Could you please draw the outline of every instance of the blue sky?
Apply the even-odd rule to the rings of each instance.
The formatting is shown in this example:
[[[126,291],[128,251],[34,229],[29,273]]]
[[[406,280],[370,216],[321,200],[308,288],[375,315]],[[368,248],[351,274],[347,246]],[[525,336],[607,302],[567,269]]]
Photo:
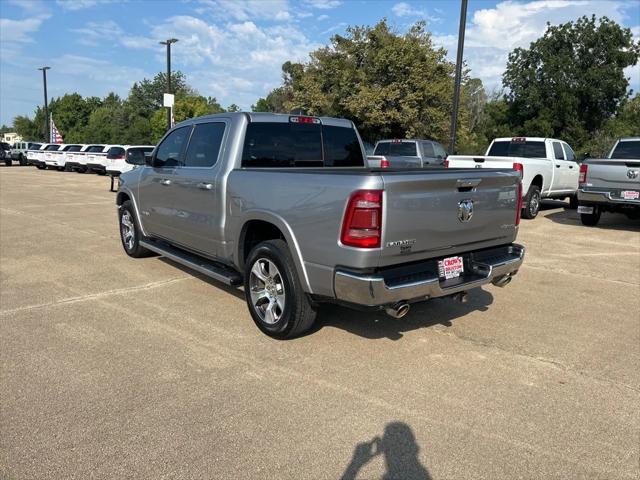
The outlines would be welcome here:
[[[132,83],[165,70],[165,49],[157,42],[170,37],[181,39],[173,48],[173,67],[186,73],[189,83],[205,96],[216,96],[223,106],[235,103],[246,109],[280,83],[282,63],[287,60],[305,60],[309,52],[327,43],[333,34],[343,32],[347,25],[372,25],[385,16],[398,31],[404,31],[417,20],[426,20],[436,44],[448,49],[450,58],[454,59],[459,15],[459,2],[455,0],[404,1],[390,0],[365,1],[357,0],[13,0],[0,0],[0,123],[11,124],[13,117],[20,114],[30,115],[43,100],[41,74],[36,67],[47,65],[52,67],[48,75],[49,97],[55,97],[71,92],[102,97],[112,90],[125,97]],[[633,30],[636,39],[640,38],[640,2],[633,0],[599,1],[573,0],[498,1],[469,0],[465,57],[474,75],[481,78],[489,90],[499,87],[508,53],[515,47],[526,46],[544,32],[546,22],[559,23],[575,19],[582,15],[606,15]],[[640,65],[627,70],[634,91],[640,91]]]

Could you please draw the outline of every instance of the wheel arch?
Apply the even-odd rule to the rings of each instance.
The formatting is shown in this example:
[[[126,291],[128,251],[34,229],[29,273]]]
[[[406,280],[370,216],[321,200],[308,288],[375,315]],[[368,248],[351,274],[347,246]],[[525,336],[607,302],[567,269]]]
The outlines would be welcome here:
[[[262,241],[279,238],[283,239],[287,244],[291,253],[301,282],[304,290],[308,293],[313,293],[309,281],[299,244],[293,231],[287,222],[281,217],[273,212],[257,211],[252,211],[243,219],[237,243],[236,256],[236,263],[243,272],[245,265],[245,261],[252,247]]]

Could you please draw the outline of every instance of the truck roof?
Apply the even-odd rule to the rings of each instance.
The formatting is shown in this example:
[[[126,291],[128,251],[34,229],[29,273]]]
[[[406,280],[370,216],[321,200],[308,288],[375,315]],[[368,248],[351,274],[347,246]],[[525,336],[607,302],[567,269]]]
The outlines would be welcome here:
[[[640,141],[640,137],[623,137],[619,139],[620,142],[633,141]]]
[[[526,141],[545,141],[547,140],[563,142],[567,143],[563,140],[554,138],[546,137],[534,137],[518,136],[515,136],[511,137],[504,137],[496,138],[492,141],[511,141],[515,138],[523,139]]]
[[[276,122],[281,123],[288,122],[290,117],[310,117],[320,119],[321,123],[336,126],[352,127],[353,123],[349,120],[343,118],[329,117],[319,117],[311,115],[305,115],[263,112],[224,112],[226,113],[221,113],[192,118],[176,124],[176,126],[183,125],[188,125],[201,120],[226,118],[228,119],[241,116],[244,116],[251,121],[270,122]]]
[[[437,140],[435,140],[427,138],[399,138],[395,139],[382,139],[377,141],[377,143],[396,142],[396,141],[405,142],[420,142],[424,141],[431,142],[437,142]]]

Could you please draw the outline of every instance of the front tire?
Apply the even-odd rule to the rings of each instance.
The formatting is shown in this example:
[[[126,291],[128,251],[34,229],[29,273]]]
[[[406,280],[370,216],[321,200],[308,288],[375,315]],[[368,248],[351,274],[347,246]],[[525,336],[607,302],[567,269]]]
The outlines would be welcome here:
[[[119,210],[119,222],[121,242],[125,251],[130,257],[139,258],[150,256],[153,253],[140,245],[139,242],[142,237],[135,214],[135,211],[131,201],[127,200],[121,206]]]
[[[596,226],[599,222],[602,213],[600,208],[594,205],[594,211],[590,214],[580,214],[582,224],[586,226]]]
[[[541,196],[540,192],[540,188],[536,185],[532,184],[529,188],[528,192],[524,199],[526,205],[523,209],[522,217],[526,219],[534,219],[538,215],[540,207]]]
[[[316,309],[303,289],[291,254],[287,245],[283,240],[269,240],[259,244],[252,249],[245,264],[244,285],[247,304],[251,315],[258,328],[264,333],[274,338],[281,339],[289,339],[300,335],[312,327],[316,317]]]

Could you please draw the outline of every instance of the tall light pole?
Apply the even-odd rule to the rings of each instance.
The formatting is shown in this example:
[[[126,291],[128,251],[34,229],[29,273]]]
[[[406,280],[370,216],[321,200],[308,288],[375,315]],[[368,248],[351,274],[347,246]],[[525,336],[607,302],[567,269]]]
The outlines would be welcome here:
[[[158,42],[163,45],[166,45],[167,65],[167,93],[171,93],[171,44],[176,43],[179,39],[171,38],[164,41]],[[167,107],[167,130],[171,128],[171,107]]]
[[[461,6],[459,30],[457,52],[456,65],[455,82],[454,86],[453,107],[451,122],[450,133],[449,154],[455,154],[455,149],[457,122],[457,118],[459,106],[459,101],[462,69],[463,57],[464,42],[467,7],[467,0],[461,0]]]
[[[48,105],[47,82],[46,71],[51,68],[47,66],[44,66],[37,69],[41,70],[43,74],[44,96],[44,102],[45,124],[45,142],[50,142],[49,122]]]

